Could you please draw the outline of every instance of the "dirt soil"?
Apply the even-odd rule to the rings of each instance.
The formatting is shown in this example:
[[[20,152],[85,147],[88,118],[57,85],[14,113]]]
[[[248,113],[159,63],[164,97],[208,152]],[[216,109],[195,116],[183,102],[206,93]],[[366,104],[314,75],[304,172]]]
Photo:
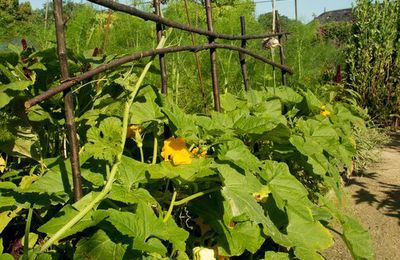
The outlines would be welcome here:
[[[391,143],[382,149],[381,158],[380,162],[373,165],[362,175],[351,177],[348,181],[345,189],[348,197],[348,212],[360,220],[364,228],[368,229],[374,244],[375,254],[377,260],[393,260],[400,259],[400,133],[394,135]],[[322,254],[329,260],[344,259],[352,259],[352,258],[341,238],[335,235],[336,244]]]

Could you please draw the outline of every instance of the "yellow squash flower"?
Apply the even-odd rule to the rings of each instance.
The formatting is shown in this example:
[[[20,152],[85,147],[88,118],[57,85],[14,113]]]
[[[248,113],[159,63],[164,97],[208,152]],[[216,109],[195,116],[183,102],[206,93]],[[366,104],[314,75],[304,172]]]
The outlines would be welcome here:
[[[321,115],[325,117],[329,117],[331,114],[331,113],[327,108],[326,106],[321,106],[320,111],[320,115]]]
[[[256,192],[255,192],[252,194],[254,198],[255,198],[257,202],[265,202],[268,197],[269,193],[271,193],[271,192],[267,186],[263,186],[260,191]]]
[[[202,150],[200,153],[200,149],[196,147],[192,149],[191,152],[193,155],[194,156],[200,158],[205,158],[207,154],[207,150]]]
[[[6,167],[6,163],[2,156],[0,156],[0,173],[3,173],[5,171]]]
[[[131,124],[133,125],[129,125],[127,129],[127,133],[126,138],[128,138],[135,137],[137,133],[138,134],[139,134],[143,132],[143,127],[139,125],[137,125]]]
[[[185,139],[181,138],[170,137],[170,138],[164,141],[164,145],[162,149],[161,155],[164,159],[166,161],[172,160],[172,162],[175,166],[180,165],[187,165],[192,163],[192,153],[190,153],[186,146]]]

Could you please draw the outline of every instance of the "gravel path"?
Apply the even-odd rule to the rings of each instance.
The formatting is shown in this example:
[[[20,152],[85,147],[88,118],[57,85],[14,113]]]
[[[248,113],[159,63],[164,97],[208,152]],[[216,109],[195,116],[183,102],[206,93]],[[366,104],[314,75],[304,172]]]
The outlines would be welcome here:
[[[348,197],[348,211],[351,215],[356,216],[369,231],[374,244],[376,257],[377,260],[400,260],[400,134],[393,135],[393,140],[391,144],[382,149],[381,159],[379,163],[375,164],[371,167],[361,176],[352,177],[349,181],[348,185],[345,189]],[[329,260],[344,259],[352,259],[352,258],[346,247],[339,237],[335,237],[337,242],[335,246],[324,252],[324,256]]]

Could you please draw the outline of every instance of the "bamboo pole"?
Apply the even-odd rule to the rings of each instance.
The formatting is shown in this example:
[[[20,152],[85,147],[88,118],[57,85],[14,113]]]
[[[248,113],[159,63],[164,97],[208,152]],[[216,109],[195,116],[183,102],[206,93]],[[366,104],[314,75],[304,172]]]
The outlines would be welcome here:
[[[241,52],[239,54],[241,68],[245,91],[248,91],[249,89],[249,82],[248,77],[247,66],[245,56],[246,55]],[[241,27],[241,35],[245,35],[246,32],[245,17],[243,16],[240,17]],[[241,45],[241,47],[245,49],[246,47],[246,40],[242,40]]]
[[[280,59],[280,63],[283,65],[285,65],[286,60],[284,52],[283,42],[282,40],[282,36],[278,36],[279,45]],[[280,23],[279,14],[277,10],[275,15],[276,19],[276,28],[279,33],[281,30],[281,25]],[[282,84],[282,85],[286,86],[287,84],[286,72],[283,70],[281,70]]]
[[[217,48],[241,52],[258,60],[277,68],[284,70],[289,74],[293,74],[293,70],[284,65],[273,62],[263,56],[243,48],[227,44],[217,44],[210,44],[191,46],[178,46],[145,51],[122,57],[123,58],[116,59],[106,64],[97,67],[76,77],[70,79],[57,86],[50,89],[26,101],[24,105],[26,110],[39,103],[55,95],[76,85],[81,82],[97,75],[101,73],[127,63],[147,57],[149,57],[163,53],[163,54],[180,52],[187,51],[195,52],[212,49],[210,48],[219,49]]]
[[[262,39],[268,37],[279,36],[276,34],[250,35],[243,36],[222,34],[220,33],[212,32],[198,28],[192,27],[185,24],[182,24],[175,21],[160,17],[152,13],[148,13],[140,10],[134,7],[126,5],[110,0],[87,0],[90,2],[104,6],[114,10],[119,11],[136,16],[145,20],[149,20],[155,22],[174,28],[180,29],[185,31],[192,32],[210,37],[228,40],[239,40]],[[288,33],[280,33],[283,35],[290,34]]]
[[[78,144],[76,129],[74,115],[74,106],[73,97],[72,93],[70,89],[64,89],[64,103],[66,123],[67,133],[69,141],[70,151],[70,158],[73,178],[73,182],[74,200],[77,201],[82,198],[83,194],[82,191],[81,178],[79,156],[79,142]],[[69,79],[69,73],[67,55],[67,50],[65,41],[64,26],[62,4],[62,0],[53,0],[54,10],[54,14],[56,30],[57,48],[59,58],[59,62],[61,74],[61,84]]]
[[[159,54],[159,58],[161,77],[161,90],[163,94],[167,95],[168,91],[167,78],[167,71],[164,54]],[[158,43],[161,41],[162,37],[163,28],[161,23],[156,23],[156,34]],[[153,5],[154,5],[155,13],[157,16],[162,17],[161,13],[160,0],[154,0]]]
[[[211,47],[210,52],[211,76],[213,89],[214,107],[215,111],[220,112],[221,109],[220,104],[220,95],[218,82],[217,67],[217,62],[216,49]],[[205,0],[206,17],[207,23],[207,27],[209,32],[213,32],[214,31],[213,26],[212,9],[211,4],[211,0]],[[214,37],[209,37],[209,44],[211,44],[215,43],[214,41]]]

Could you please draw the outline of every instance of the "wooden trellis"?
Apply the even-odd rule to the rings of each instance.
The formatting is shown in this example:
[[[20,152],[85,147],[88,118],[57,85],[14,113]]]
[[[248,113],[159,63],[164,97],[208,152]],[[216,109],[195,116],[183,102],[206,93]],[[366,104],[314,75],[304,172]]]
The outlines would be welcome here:
[[[261,39],[269,37],[276,37],[280,40],[286,33],[279,30],[273,34],[253,35],[246,35],[245,28],[245,19],[241,16],[241,35],[235,35],[222,34],[214,31],[213,26],[213,22],[211,0],[205,0],[205,6],[208,30],[204,30],[161,17],[160,6],[160,0],[154,0],[155,13],[148,13],[127,5],[122,4],[111,0],[88,0],[91,2],[113,10],[122,12],[147,20],[152,21],[156,23],[156,32],[158,41],[160,41],[162,34],[163,26],[171,27],[208,37],[209,44],[185,46],[179,46],[149,50],[144,51],[125,56],[95,68],[75,77],[70,77],[67,60],[67,50],[65,40],[64,26],[62,4],[62,0],[53,0],[57,43],[57,48],[61,72],[60,79],[60,85],[50,89],[26,101],[25,106],[26,110],[35,105],[59,93],[64,92],[64,100],[66,124],[68,135],[70,154],[70,159],[72,167],[74,195],[75,202],[83,196],[81,184],[81,178],[79,158],[79,145],[77,137],[74,114],[74,106],[71,88],[81,82],[101,73],[115,68],[127,63],[147,57],[158,55],[160,60],[161,82],[161,90],[163,94],[167,95],[167,70],[165,62],[165,54],[187,51],[196,52],[206,50],[210,51],[211,74],[213,87],[214,109],[219,112],[220,110],[220,97],[218,83],[217,60],[216,49],[225,49],[239,52],[239,56],[245,89],[249,89],[247,70],[245,58],[246,55],[254,58],[281,70],[282,74],[282,83],[286,83],[285,74],[293,74],[292,70],[284,65],[284,58],[282,44],[280,47],[281,63],[277,63],[246,49],[246,40]],[[216,43],[217,39],[232,40],[241,40],[241,48],[233,45]]]

